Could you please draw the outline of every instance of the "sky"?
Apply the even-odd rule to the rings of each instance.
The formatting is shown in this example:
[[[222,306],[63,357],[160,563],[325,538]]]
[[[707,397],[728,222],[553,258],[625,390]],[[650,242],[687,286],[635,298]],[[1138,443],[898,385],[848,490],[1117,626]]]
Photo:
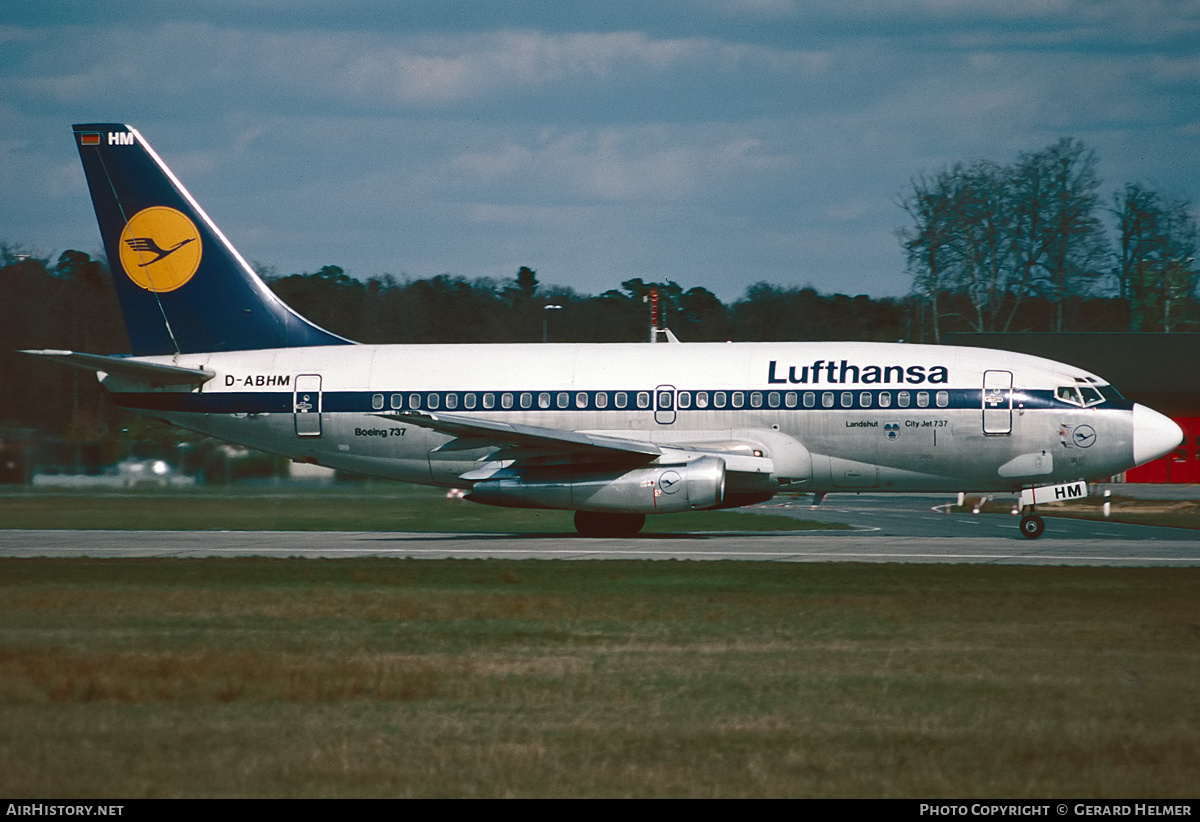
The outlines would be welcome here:
[[[632,277],[705,287],[729,303],[758,281],[835,293],[901,296],[911,286],[895,231],[907,223],[898,198],[912,178],[964,160],[1008,161],[1072,136],[1098,152],[1105,202],[1127,182],[1141,182],[1200,203],[1200,0],[863,0],[605,0],[601,2],[340,0],[190,0],[186,3],[139,0],[0,1],[0,240],[49,257],[70,249],[103,252],[70,128],[72,123],[125,122],[141,131],[246,259],[286,275],[338,265],[354,276],[512,278],[521,265],[535,269],[541,282],[596,295]]]

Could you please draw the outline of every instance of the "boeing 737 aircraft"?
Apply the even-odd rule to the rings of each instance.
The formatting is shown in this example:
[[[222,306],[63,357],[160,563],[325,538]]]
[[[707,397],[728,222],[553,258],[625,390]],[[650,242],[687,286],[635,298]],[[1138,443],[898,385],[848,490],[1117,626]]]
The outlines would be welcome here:
[[[865,491],[1023,492],[1022,534],[1034,539],[1045,527],[1034,506],[1048,498],[1082,495],[1085,481],[1107,477],[1166,454],[1180,442],[1183,433],[1169,418],[1125,399],[1102,378],[1067,364],[996,350],[881,343],[359,345],[319,328],[294,312],[268,289],[139,132],[123,124],[75,125],[74,132],[130,339],[130,356],[40,350],[31,353],[95,372],[117,404],[217,438],[319,465],[408,482],[469,489],[468,499],[489,505],[572,510],[581,534],[636,534],[648,514],[741,506],[769,499],[782,490],[814,492]]]

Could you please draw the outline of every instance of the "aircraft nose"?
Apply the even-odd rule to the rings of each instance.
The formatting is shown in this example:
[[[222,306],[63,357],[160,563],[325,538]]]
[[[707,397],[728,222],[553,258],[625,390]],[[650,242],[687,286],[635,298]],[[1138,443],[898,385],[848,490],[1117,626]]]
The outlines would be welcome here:
[[[1135,403],[1133,407],[1133,456],[1135,464],[1140,465],[1163,456],[1179,445],[1183,437],[1182,429],[1168,417],[1145,406]]]

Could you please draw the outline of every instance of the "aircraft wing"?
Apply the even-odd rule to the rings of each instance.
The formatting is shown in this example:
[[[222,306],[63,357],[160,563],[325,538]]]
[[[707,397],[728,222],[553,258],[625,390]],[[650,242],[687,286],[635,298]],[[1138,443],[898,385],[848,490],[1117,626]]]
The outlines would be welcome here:
[[[656,457],[686,461],[702,455],[720,456],[729,471],[753,474],[772,474],[775,463],[752,446],[738,439],[714,441],[710,436],[694,442],[682,441],[659,445],[651,442],[601,434],[508,423],[462,415],[414,411],[374,416],[425,428],[456,437],[436,450],[442,452],[493,446],[503,448],[492,460],[522,460],[554,453],[566,455],[590,452],[595,455],[623,456],[634,462],[647,462]],[[475,476],[464,475],[464,479],[479,479]]]
[[[173,385],[201,385],[214,377],[214,372],[165,364],[152,363],[121,357],[91,354],[62,350],[25,350],[18,353],[34,355],[88,371],[101,372],[126,380],[145,384],[154,387]]]
[[[651,443],[566,430],[514,424],[453,414],[435,414],[414,411],[391,414],[379,414],[375,416],[437,431],[466,441],[464,447],[478,447],[485,445],[531,447],[546,450],[571,451],[583,449],[615,452],[644,457],[655,457],[663,454],[663,449]],[[438,450],[458,450],[453,441]]]

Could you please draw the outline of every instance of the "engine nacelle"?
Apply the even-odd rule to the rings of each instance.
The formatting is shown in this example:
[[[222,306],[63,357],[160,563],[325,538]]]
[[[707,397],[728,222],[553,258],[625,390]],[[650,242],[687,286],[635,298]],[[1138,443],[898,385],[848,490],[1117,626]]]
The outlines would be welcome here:
[[[712,508],[720,505],[724,497],[725,479],[725,462],[718,457],[706,456],[683,464],[645,467],[623,472],[602,472],[590,473],[544,470],[477,482],[467,499],[480,503],[508,507],[649,514],[666,513]]]

